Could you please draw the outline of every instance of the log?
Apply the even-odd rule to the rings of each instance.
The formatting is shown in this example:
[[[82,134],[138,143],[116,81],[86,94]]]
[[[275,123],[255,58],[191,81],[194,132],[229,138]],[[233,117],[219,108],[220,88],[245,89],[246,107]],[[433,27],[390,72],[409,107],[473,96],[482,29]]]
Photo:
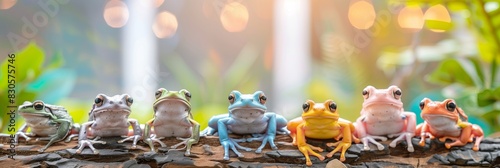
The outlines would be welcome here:
[[[244,157],[238,159],[232,151],[228,161],[223,160],[223,150],[219,143],[218,137],[210,136],[201,138],[198,144],[194,145],[192,149],[192,155],[188,157],[184,156],[184,151],[173,150],[160,147],[157,153],[152,153],[144,142],[140,141],[135,149],[131,149],[131,142],[121,144],[115,143],[121,137],[102,138],[108,144],[94,144],[100,153],[96,156],[87,148],[80,154],[75,154],[77,143],[76,139],[68,143],[59,142],[50,147],[43,153],[36,152],[47,142],[36,142],[32,139],[29,143],[22,139],[16,149],[16,155],[13,160],[8,157],[10,145],[8,137],[1,137],[0,141],[3,145],[0,150],[0,167],[6,166],[21,167],[119,167],[233,167],[305,167],[305,158],[291,143],[291,138],[286,135],[277,135],[276,142],[279,149],[273,151],[268,144],[261,154],[243,151]],[[335,165],[343,165],[347,167],[430,167],[443,166],[447,167],[458,166],[500,166],[500,138],[485,138],[480,145],[479,151],[473,151],[471,142],[465,146],[446,149],[443,142],[436,140],[428,140],[425,147],[418,146],[419,138],[413,138],[414,152],[407,152],[406,143],[402,142],[394,148],[387,146],[391,140],[384,142],[385,150],[378,150],[372,145],[372,150],[364,151],[362,144],[353,144],[346,153],[346,161],[342,163],[338,162],[339,153],[322,161],[311,155],[313,167],[325,167]],[[309,139],[308,143],[325,148],[321,155],[325,155],[334,148],[326,146],[327,141]],[[261,142],[245,142],[240,145],[256,149]],[[167,138],[163,140],[168,146],[181,142],[174,138]]]

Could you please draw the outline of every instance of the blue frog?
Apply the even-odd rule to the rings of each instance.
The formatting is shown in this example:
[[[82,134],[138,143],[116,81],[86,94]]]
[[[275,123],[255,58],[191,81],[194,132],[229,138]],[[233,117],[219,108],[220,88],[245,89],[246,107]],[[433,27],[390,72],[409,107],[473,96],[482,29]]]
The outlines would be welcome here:
[[[229,160],[229,148],[240,158],[244,156],[236,148],[251,152],[252,149],[239,145],[238,142],[250,142],[255,140],[262,141],[262,144],[257,148],[256,153],[261,153],[267,142],[275,151],[277,148],[274,142],[276,134],[289,134],[289,132],[286,128],[287,124],[287,120],[282,116],[271,112],[267,112],[267,108],[265,105],[267,98],[262,91],[257,91],[253,94],[243,94],[238,91],[232,91],[228,97],[228,98],[230,104],[228,108],[229,113],[214,116],[209,120],[208,127],[201,132],[201,136],[214,135],[218,134],[220,142],[224,149],[224,160]],[[244,135],[252,134],[251,138],[234,139],[229,137],[229,133]]]

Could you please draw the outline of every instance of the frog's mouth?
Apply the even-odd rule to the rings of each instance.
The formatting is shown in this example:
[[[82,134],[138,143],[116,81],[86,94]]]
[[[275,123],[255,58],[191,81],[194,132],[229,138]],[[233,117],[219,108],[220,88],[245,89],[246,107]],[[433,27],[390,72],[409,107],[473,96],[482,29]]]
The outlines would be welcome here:
[[[32,116],[41,117],[50,116],[50,114],[48,113],[40,113],[28,112],[24,112],[20,111],[19,114],[21,114],[23,116]]]
[[[131,112],[131,110],[129,109],[104,109],[96,111],[93,112],[97,115],[98,114],[110,112],[118,113],[119,112],[130,114]]]
[[[189,108],[186,110],[190,111],[190,107],[191,107],[189,102],[182,99],[172,98],[164,98],[159,100],[158,100],[154,102],[153,107],[154,109],[158,108],[156,107],[166,101],[171,101],[180,102],[187,106]],[[155,110],[154,110],[155,112],[157,111]]]
[[[251,123],[263,117],[265,113],[266,110],[258,108],[253,108],[243,107],[241,108],[234,108],[230,110],[232,117],[245,123]]]
[[[453,117],[448,115],[436,114],[422,114],[422,118],[429,123],[433,124],[434,125],[445,125],[449,123],[450,122],[456,121],[456,118]]]

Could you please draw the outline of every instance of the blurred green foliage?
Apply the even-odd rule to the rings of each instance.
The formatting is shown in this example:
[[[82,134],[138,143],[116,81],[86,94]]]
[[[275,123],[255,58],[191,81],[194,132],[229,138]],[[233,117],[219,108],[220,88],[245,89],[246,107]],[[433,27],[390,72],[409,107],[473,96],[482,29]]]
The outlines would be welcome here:
[[[66,97],[71,91],[75,82],[75,74],[70,70],[60,68],[64,63],[63,57],[58,53],[54,54],[46,63],[47,58],[43,50],[38,45],[31,41],[26,47],[14,54],[15,54],[15,60],[13,65],[15,66],[15,102],[14,106],[17,106],[21,104],[25,101],[33,101],[42,98],[45,103],[52,104],[56,103],[62,98]],[[9,63],[8,58],[1,63],[2,70],[0,73],[0,95],[6,95],[0,97],[1,106],[0,107],[0,117],[2,118],[0,126],[0,130],[3,132],[7,132],[7,124],[11,118],[5,114],[7,114],[7,105],[10,105],[7,96],[8,87],[7,76],[7,66],[12,63]],[[22,117],[16,114],[16,129],[22,125],[23,121]]]
[[[500,32],[500,9],[498,1],[482,0],[469,1],[461,0],[454,1],[438,0],[411,0],[410,3],[417,3],[421,6],[429,6],[437,4],[442,4],[446,6],[450,12],[458,15],[466,13],[468,17],[463,17],[467,23],[469,29],[472,30],[476,41],[477,53],[463,57],[452,56],[446,57],[441,61],[436,69],[427,76],[427,81],[445,86],[443,89],[443,96],[456,99],[459,104],[467,114],[481,118],[486,121],[487,125],[494,131],[500,131],[500,100],[500,78],[498,65],[500,64]],[[432,25],[431,27],[437,28],[442,27],[443,29],[449,27],[446,23],[432,22],[425,22]],[[486,132],[487,135],[492,132]]]

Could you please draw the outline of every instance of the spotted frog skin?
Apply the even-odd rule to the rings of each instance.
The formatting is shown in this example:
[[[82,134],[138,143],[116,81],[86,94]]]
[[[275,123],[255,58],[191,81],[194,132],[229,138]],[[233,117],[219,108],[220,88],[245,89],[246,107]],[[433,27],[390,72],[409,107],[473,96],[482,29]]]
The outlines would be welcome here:
[[[153,141],[158,143],[163,147],[167,146],[159,140],[163,137],[176,137],[182,140],[182,142],[171,147],[176,148],[181,145],[186,144],[186,150],[185,155],[189,157],[191,146],[199,141],[200,124],[194,120],[191,111],[191,106],[190,102],[191,96],[190,92],[184,89],[177,91],[169,91],[161,87],[155,94],[156,100],[153,105],[154,111],[154,118],[146,123],[144,131],[144,137],[150,137],[145,139],[145,142],[151,147],[151,151],[155,152]]]
[[[22,104],[18,109],[18,113],[25,119],[25,123],[21,126],[20,130],[16,134],[14,139],[17,144],[19,136],[24,137],[28,142],[31,138],[30,137],[36,136],[41,137],[36,139],[36,141],[42,140],[49,141],[44,147],[38,150],[40,152],[44,152],[48,147],[57,142],[61,141],[67,137],[65,142],[69,142],[73,137],[77,137],[79,129],[79,125],[73,122],[72,118],[64,107],[54,105],[46,104],[42,101],[38,100],[32,103],[27,101]],[[31,128],[31,133],[26,133],[28,128]]]
[[[421,116],[424,120],[424,123],[417,125],[416,135],[421,135],[421,140],[418,145],[424,146],[426,137],[433,139],[437,137],[440,141],[444,142],[447,138],[454,141],[450,143],[445,143],[445,147],[449,149],[454,146],[463,146],[475,139],[473,150],[478,151],[479,149],[479,144],[484,136],[482,129],[478,125],[467,123],[468,117],[460,107],[459,108],[453,99],[447,99],[442,102],[432,100],[428,98],[424,98],[420,104],[421,111]]]
[[[94,142],[104,144],[107,142],[101,141],[97,141],[102,137],[129,136],[122,140],[118,141],[119,144],[129,140],[133,140],[132,148],[136,148],[137,141],[141,138],[142,132],[138,123],[137,120],[127,118],[131,113],[130,107],[134,101],[128,94],[116,95],[111,97],[104,94],[98,94],[95,99],[92,110],[89,113],[89,121],[83,124],[80,131],[78,148],[76,152],[79,153],[87,146],[96,154],[100,153],[93,147]],[[95,140],[89,140],[86,136],[95,137]],[[128,130],[131,125],[133,129],[132,132]]]
[[[299,150],[303,153],[306,159],[306,165],[311,166],[312,164],[309,155],[313,155],[317,157],[322,161],[326,158],[324,157],[312,150],[315,150],[321,152],[324,150],[306,143],[306,138],[323,139],[334,139],[340,142],[336,143],[328,143],[327,146],[338,146],[332,151],[325,156],[332,157],[334,153],[341,151],[340,161],[345,161],[345,152],[350,147],[353,140],[359,143],[359,139],[353,136],[355,130],[354,126],[350,121],[340,118],[336,103],[331,100],[327,100],[323,103],[316,103],[312,100],[308,100],[302,105],[303,111],[302,116],[289,121],[287,127],[290,132],[293,139],[293,144],[298,146]],[[340,137],[343,140],[339,141]]]
[[[378,139],[383,141],[387,140],[386,136],[390,138],[397,137],[388,145],[391,147],[395,147],[399,141],[406,139],[407,145],[407,150],[412,153],[414,150],[411,139],[414,136],[416,124],[416,115],[411,112],[404,112],[403,105],[401,99],[402,91],[396,86],[392,85],[386,89],[377,89],[372,86],[367,86],[363,91],[364,103],[361,112],[361,116],[356,120],[355,125],[357,136],[363,142],[364,150],[370,150],[368,143],[370,142],[376,145],[379,150],[383,150],[385,147],[374,139]]]
[[[257,148],[256,153],[261,153],[266,144],[268,141],[272,149],[276,150],[277,148],[274,141],[277,132],[278,133],[285,134],[289,132],[286,128],[287,120],[280,115],[270,112],[266,112],[267,108],[265,105],[267,98],[262,91],[257,91],[253,94],[243,94],[238,91],[232,91],[228,97],[230,105],[228,106],[229,113],[215,116],[210,119],[208,127],[200,133],[202,136],[213,135],[218,132],[220,142],[224,149],[224,160],[229,160],[229,148],[240,157],[244,156],[236,148],[242,149],[246,151],[251,151],[251,149],[239,145],[238,142],[250,142],[256,140],[262,141],[262,144]],[[229,137],[228,133],[241,134],[241,135],[250,134],[254,136],[252,138],[234,139]]]

